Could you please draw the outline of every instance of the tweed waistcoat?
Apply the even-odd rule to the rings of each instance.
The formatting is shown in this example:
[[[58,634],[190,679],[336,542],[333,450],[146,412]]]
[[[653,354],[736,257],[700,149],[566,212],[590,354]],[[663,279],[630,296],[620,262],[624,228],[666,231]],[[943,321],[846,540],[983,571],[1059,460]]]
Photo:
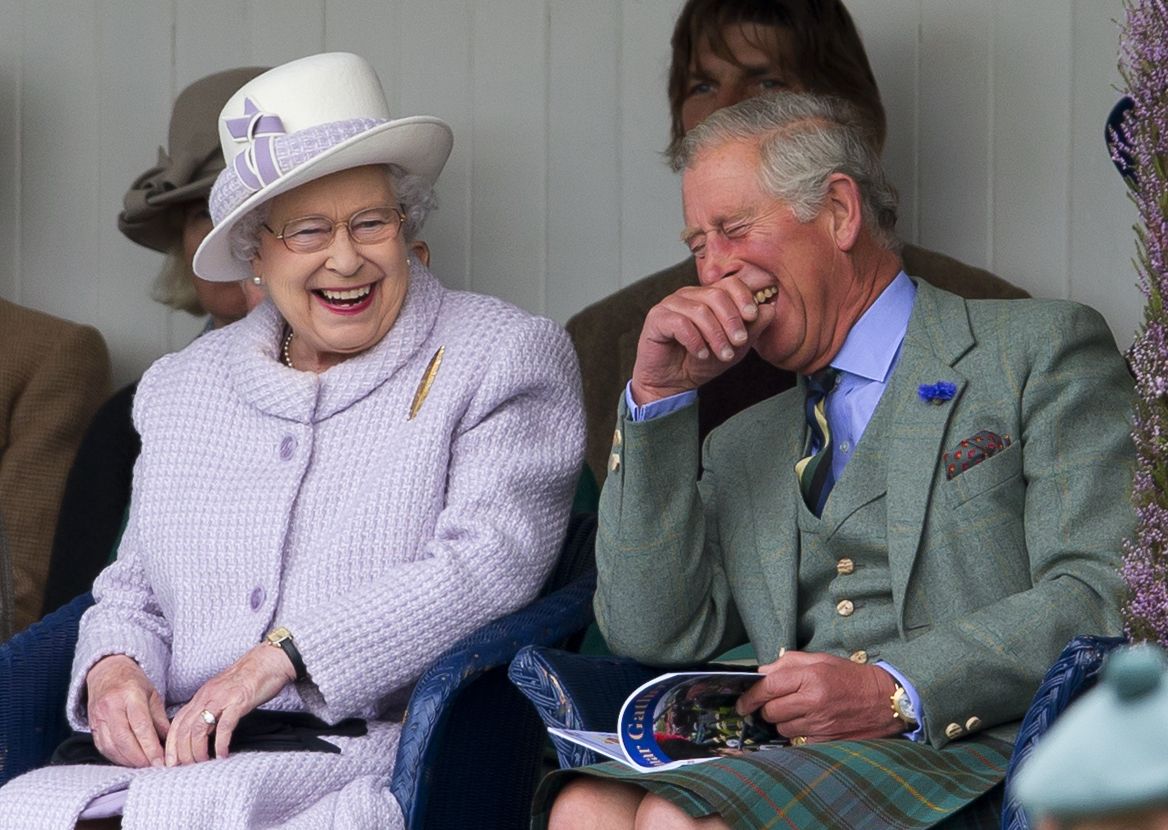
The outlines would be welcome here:
[[[886,433],[886,421],[892,417],[893,406],[882,399],[864,433],[870,438],[861,440],[825,504],[822,517],[817,517],[797,498],[799,539],[797,647],[805,651],[826,652],[863,661],[877,659],[882,644],[898,638],[887,546],[887,473],[886,456],[875,437]],[[798,487],[797,479],[792,472],[790,486]]]

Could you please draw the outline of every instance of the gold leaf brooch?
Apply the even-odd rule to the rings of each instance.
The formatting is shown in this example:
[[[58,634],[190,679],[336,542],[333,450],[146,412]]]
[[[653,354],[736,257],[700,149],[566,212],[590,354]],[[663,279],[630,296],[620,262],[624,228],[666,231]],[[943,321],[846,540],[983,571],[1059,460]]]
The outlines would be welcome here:
[[[420,410],[429,392],[440,367],[444,353],[444,346],[440,346],[434,354],[429,362],[413,398],[407,420],[413,420]]]

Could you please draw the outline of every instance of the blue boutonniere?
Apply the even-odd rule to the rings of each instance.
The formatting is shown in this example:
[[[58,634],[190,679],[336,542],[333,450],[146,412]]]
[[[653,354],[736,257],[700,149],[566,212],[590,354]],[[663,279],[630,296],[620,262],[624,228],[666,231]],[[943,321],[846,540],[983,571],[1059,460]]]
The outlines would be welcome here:
[[[923,384],[919,386],[918,393],[922,400],[935,405],[939,405],[952,399],[956,392],[956,384],[946,381],[939,381],[933,384]]]

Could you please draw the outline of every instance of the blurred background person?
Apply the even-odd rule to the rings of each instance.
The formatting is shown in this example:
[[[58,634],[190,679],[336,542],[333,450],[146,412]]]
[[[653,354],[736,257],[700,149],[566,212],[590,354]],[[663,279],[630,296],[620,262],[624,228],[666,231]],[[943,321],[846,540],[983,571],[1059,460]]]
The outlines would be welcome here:
[[[151,291],[152,298],[172,308],[198,316],[208,315],[207,328],[219,328],[243,317],[249,308],[242,284],[207,281],[195,276],[192,265],[194,252],[212,228],[207,200],[212,186],[224,163],[216,129],[218,113],[232,93],[268,68],[246,67],[222,71],[205,77],[186,87],[176,98],[170,118],[167,149],[159,148],[158,162],[134,180],[124,198],[124,207],[117,220],[119,230],[130,240],[166,255]]]
[[[1042,737],[1020,769],[1014,785],[1017,798],[1036,821],[1037,830],[1168,830],[1168,681],[1164,653],[1159,647],[1145,645],[1114,651],[1107,659],[1100,683],[1072,705]]]
[[[0,641],[39,619],[56,522],[66,478],[83,435],[93,415],[110,391],[110,360],[104,339],[96,329],[74,323],[0,299],[0,534],[0,557],[7,551],[9,561],[0,564],[0,575],[11,573],[10,601],[0,592]]]
[[[130,240],[166,255],[151,291],[152,298],[176,310],[207,317],[206,330],[220,328],[243,317],[262,296],[250,282],[213,282],[196,277],[192,264],[196,249],[212,228],[207,199],[215,179],[224,166],[216,126],[219,112],[236,89],[266,70],[262,67],[246,67],[217,72],[189,84],[176,98],[170,118],[167,148],[159,148],[157,163],[135,179],[124,197],[124,207],[117,220],[119,230]],[[80,446],[65,487],[44,594],[43,613],[49,613],[90,588],[96,575],[112,558],[125,521],[130,494],[132,468],[141,444],[130,417],[136,382],[117,391],[98,411]]]

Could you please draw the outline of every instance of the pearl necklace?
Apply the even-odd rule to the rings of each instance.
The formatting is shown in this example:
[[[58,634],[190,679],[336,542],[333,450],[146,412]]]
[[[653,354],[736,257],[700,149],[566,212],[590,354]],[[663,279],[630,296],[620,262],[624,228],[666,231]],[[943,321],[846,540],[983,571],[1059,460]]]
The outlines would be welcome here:
[[[289,327],[288,331],[283,339],[282,348],[282,360],[285,366],[289,368],[294,368],[290,352],[290,348],[294,334],[293,330]]]

